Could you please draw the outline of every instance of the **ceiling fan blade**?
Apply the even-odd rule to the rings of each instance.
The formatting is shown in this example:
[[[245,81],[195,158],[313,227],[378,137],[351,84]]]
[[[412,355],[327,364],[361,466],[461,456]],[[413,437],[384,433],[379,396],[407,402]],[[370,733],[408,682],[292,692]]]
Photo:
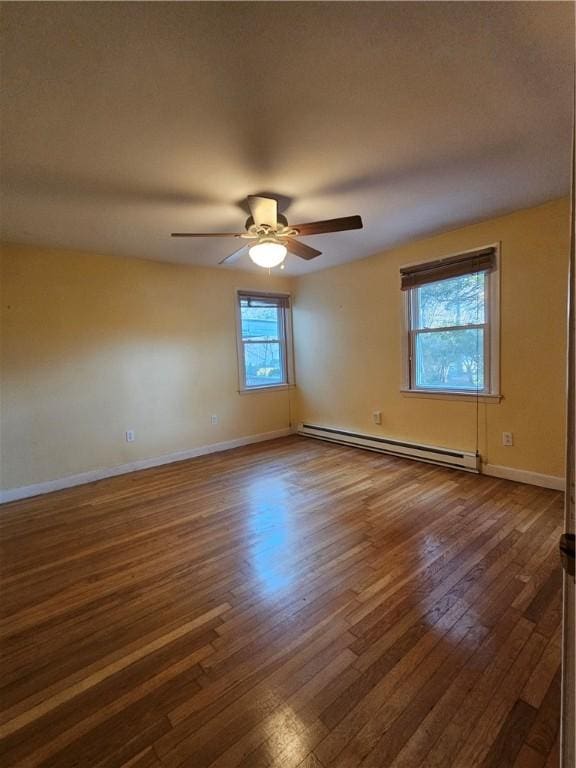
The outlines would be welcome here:
[[[242,233],[195,233],[178,232],[174,233],[171,233],[171,237],[240,237]]]
[[[320,255],[322,252],[313,248],[290,237],[285,237],[283,241],[290,252],[306,260],[310,260]]]
[[[244,255],[248,253],[248,244],[245,244],[239,249],[228,255],[222,259],[217,263],[222,264],[230,264],[234,263],[240,259]]]
[[[298,234],[306,236],[316,234],[322,234],[363,228],[362,218],[358,215],[350,216],[327,220],[293,225],[289,225],[294,229],[298,230]]]
[[[273,198],[254,196],[248,196],[247,200],[254,223],[256,226],[268,225],[276,229],[278,218],[277,201]]]

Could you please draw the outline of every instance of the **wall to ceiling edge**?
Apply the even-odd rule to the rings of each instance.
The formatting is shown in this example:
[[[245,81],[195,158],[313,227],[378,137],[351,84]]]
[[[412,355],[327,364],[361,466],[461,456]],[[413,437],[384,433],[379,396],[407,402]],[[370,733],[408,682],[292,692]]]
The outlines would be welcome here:
[[[289,431],[291,390],[238,394],[235,310],[235,290],[240,288],[290,291],[291,280],[263,272],[259,273],[189,267],[144,260],[6,244],[1,255],[2,326],[0,440],[3,490],[40,485],[39,490],[51,488],[50,482],[64,478],[93,479],[120,467],[139,467],[163,458],[184,457],[206,449],[240,444],[250,438],[284,433]],[[124,431],[134,429],[137,440],[127,444]],[[220,418],[217,426],[210,425],[212,413]]]
[[[511,468],[520,480],[521,472],[561,479],[564,473],[564,432],[566,308],[569,237],[569,200],[562,199],[407,244],[366,259],[295,279],[294,319],[297,379],[297,420],[469,451],[478,448],[488,468]],[[402,394],[402,299],[399,283],[399,266],[433,259],[497,241],[501,241],[501,402],[477,406],[474,402],[421,398]],[[514,432],[514,447],[502,447],[502,431]],[[372,423],[372,411],[382,410],[382,426]]]

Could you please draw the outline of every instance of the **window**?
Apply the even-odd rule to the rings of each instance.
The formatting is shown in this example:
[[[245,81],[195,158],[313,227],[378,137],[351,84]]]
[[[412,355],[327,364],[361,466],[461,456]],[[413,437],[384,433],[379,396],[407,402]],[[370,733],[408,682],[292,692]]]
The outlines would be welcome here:
[[[497,248],[491,247],[434,262],[401,269],[402,288],[405,292],[407,328],[405,389],[414,392],[498,395],[498,316]]]
[[[241,391],[287,386],[293,382],[292,366],[290,301],[288,295],[238,292],[238,346],[240,381]]]

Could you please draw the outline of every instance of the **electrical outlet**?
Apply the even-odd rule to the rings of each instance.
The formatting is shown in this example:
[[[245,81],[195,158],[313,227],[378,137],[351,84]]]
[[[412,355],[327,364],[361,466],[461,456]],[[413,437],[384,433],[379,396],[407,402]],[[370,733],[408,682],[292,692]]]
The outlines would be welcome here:
[[[514,445],[513,438],[513,433],[511,432],[503,432],[502,435],[502,445],[508,447],[509,447]]]
[[[125,436],[126,442],[134,442],[135,440],[135,431],[133,430],[128,430],[125,432]]]
[[[382,412],[380,411],[374,411],[372,414],[372,418],[374,423],[378,425],[382,425]]]
[[[211,415],[211,416],[210,420],[212,425],[218,425],[219,421],[219,419],[218,415]]]

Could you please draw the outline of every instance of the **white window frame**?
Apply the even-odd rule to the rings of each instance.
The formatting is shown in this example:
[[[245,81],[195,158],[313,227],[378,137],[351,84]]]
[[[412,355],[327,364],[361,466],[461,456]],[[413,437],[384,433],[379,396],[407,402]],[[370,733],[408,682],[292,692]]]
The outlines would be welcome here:
[[[497,402],[501,401],[500,384],[500,243],[493,243],[489,245],[458,252],[445,257],[439,257],[437,261],[490,248],[495,248],[495,269],[487,273],[485,304],[485,323],[475,325],[455,326],[434,329],[434,331],[484,327],[484,355],[485,385],[483,390],[462,390],[416,387],[413,380],[413,362],[415,358],[415,338],[417,334],[412,327],[412,318],[414,311],[414,302],[417,295],[417,289],[413,288],[403,291],[402,375],[401,392],[405,395],[428,398],[449,399],[475,399],[480,398],[488,402]]]
[[[238,391],[242,394],[265,391],[278,390],[283,390],[294,387],[294,366],[292,316],[292,297],[289,293],[253,291],[239,288],[236,292],[236,330],[238,373]],[[280,337],[278,341],[280,345],[280,355],[284,381],[279,384],[264,384],[256,386],[247,386],[246,381],[244,346],[245,342],[242,337],[241,299],[248,295],[254,298],[276,298],[280,297],[288,299],[288,306],[281,308],[280,317]]]

